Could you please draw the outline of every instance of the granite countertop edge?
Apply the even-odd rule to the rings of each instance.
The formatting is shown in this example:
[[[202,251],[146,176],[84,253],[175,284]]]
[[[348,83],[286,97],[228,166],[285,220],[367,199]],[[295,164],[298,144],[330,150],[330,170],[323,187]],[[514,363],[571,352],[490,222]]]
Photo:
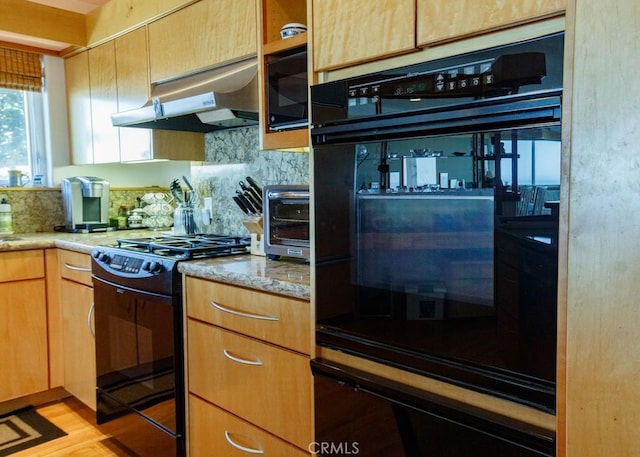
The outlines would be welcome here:
[[[232,256],[179,262],[178,267],[179,272],[193,277],[225,283],[304,300],[310,300],[310,269],[308,263],[293,261],[273,261],[260,256],[248,255]],[[120,238],[146,237],[155,233],[147,231],[140,231],[135,234],[114,232],[83,234],[75,234],[60,232],[50,232],[9,235],[3,238],[0,235],[0,252],[4,252],[36,249],[59,248],[89,254],[96,246],[113,244]]]

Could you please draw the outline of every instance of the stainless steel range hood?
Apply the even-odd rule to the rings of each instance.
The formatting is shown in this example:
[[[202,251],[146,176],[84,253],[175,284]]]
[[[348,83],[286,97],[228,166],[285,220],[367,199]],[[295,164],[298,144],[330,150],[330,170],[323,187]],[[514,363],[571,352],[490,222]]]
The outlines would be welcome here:
[[[223,129],[254,125],[258,124],[258,74],[257,59],[254,57],[234,63],[153,85],[150,99],[140,108],[111,115],[113,125],[119,127],[131,127],[198,132],[207,132]]]

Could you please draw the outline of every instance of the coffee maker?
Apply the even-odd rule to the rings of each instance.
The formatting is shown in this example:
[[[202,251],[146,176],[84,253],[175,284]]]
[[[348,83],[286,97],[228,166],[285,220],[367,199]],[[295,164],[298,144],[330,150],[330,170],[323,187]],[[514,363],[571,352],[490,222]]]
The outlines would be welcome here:
[[[86,232],[105,231],[109,228],[108,215],[110,203],[110,186],[108,181],[96,177],[86,176],[66,178],[61,180],[61,187],[66,230],[72,232]]]

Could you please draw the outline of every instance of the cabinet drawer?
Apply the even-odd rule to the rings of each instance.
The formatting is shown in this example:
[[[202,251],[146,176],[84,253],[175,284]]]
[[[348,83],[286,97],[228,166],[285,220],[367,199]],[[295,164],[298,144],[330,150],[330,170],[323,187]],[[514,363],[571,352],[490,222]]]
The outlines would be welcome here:
[[[187,331],[189,391],[304,449],[308,446],[312,436],[311,406],[312,402],[312,380],[308,357],[202,323],[188,319]]]
[[[258,454],[268,457],[302,457],[310,455],[262,430],[193,395],[189,395],[189,412],[190,416],[188,441],[189,445],[189,453],[191,457],[210,457],[212,449],[216,449],[219,454],[228,457],[245,457],[251,454]]]
[[[45,274],[44,263],[44,254],[42,250],[28,250],[26,251],[11,251],[0,253],[0,282],[5,282],[32,279],[43,278]]]
[[[228,329],[306,354],[310,353],[311,336],[310,307],[309,302],[250,290],[195,278],[186,277],[187,315]]]
[[[76,282],[90,286],[92,286],[91,275],[91,259],[90,255],[72,251],[64,250],[59,250],[58,254],[60,274],[64,278]]]

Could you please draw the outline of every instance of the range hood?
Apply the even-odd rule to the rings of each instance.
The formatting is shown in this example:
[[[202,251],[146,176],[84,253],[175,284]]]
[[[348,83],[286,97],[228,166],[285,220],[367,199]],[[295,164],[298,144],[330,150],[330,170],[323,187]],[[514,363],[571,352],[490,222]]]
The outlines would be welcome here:
[[[113,126],[200,132],[204,133],[224,129],[254,125],[258,124],[258,73],[257,58],[252,58],[152,85],[150,99],[140,108],[111,115]]]

